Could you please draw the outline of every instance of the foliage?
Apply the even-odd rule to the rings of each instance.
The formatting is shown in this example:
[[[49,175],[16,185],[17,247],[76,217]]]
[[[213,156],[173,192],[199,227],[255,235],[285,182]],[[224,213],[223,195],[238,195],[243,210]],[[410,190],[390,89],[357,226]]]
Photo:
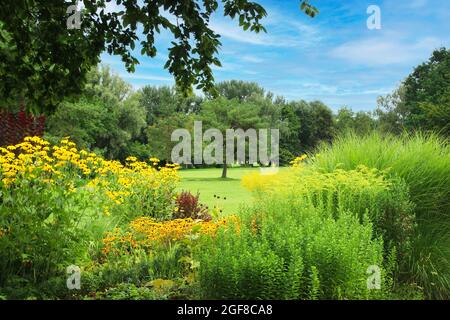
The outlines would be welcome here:
[[[450,132],[449,120],[450,102],[450,50],[443,48],[434,51],[432,55],[428,61],[416,67],[412,73],[404,80],[405,90],[404,102],[408,109],[410,115],[407,124],[410,128],[418,126],[427,129],[443,130],[443,133],[448,135]]]
[[[94,299],[103,300],[160,300],[167,299],[167,296],[159,295],[154,291],[147,287],[137,287],[133,284],[122,283],[115,287],[111,287],[105,290],[105,292],[97,292]]]
[[[299,151],[309,150],[322,140],[329,141],[335,132],[333,116],[330,109],[320,102],[292,102],[288,104],[280,97],[274,98],[271,93],[253,83],[232,80],[215,85],[221,96],[217,99],[203,99],[194,95],[187,97],[180,95],[174,88],[146,86],[136,92],[131,91],[130,86],[116,75],[110,72],[109,68],[103,66],[99,69],[93,69],[88,75],[88,80],[80,99],[76,102],[67,99],[47,121],[47,138],[52,139],[71,135],[79,146],[90,149],[110,159],[124,160],[128,155],[133,155],[142,160],[154,155],[165,161],[170,161],[172,150],[176,143],[170,140],[172,132],[180,127],[192,132],[194,120],[201,120],[206,128],[217,128],[225,133],[226,129],[270,128],[280,130],[280,161],[285,164]]]
[[[98,298],[113,298],[109,293],[118,291],[114,287],[131,286],[136,296],[123,296],[125,290],[119,290],[114,296],[130,299],[137,299],[154,294],[156,299],[178,296],[184,297],[188,295],[192,297],[191,286],[193,279],[193,273],[197,267],[195,261],[190,257],[192,248],[196,243],[198,236],[207,234],[213,236],[221,226],[227,228],[230,223],[237,221],[237,217],[231,217],[214,221],[205,221],[188,219],[177,219],[159,222],[147,217],[139,217],[123,228],[118,228],[106,234],[103,240],[102,254],[98,264],[92,264],[84,275],[85,283],[82,294]]]
[[[100,263],[92,263],[86,267],[83,273],[83,284],[82,291],[77,294],[80,296],[84,296],[96,299],[126,299],[141,299],[147,297],[150,299],[167,299],[173,293],[171,289],[175,289],[175,283],[166,290],[158,290],[165,289],[153,281],[159,282],[158,279],[174,279],[165,281],[176,282],[178,287],[178,279],[181,279],[185,273],[186,266],[181,260],[186,254],[186,248],[181,244],[173,243],[171,246],[156,248],[149,252],[144,252],[141,250],[136,250],[119,255],[110,256],[105,260]],[[130,289],[136,294],[130,294]],[[128,295],[124,294],[128,291]]]
[[[283,200],[289,200],[286,205],[291,206],[299,206],[303,203],[310,203],[314,206],[319,208],[329,216],[337,218],[340,211],[345,210],[353,213],[362,221],[368,216],[373,224],[375,235],[383,237],[386,247],[386,252],[391,251],[395,246],[399,258],[403,261],[408,259],[411,251],[411,240],[415,230],[415,221],[413,211],[413,206],[409,199],[408,188],[400,181],[391,181],[384,178],[383,173],[375,169],[370,169],[362,165],[353,170],[347,170],[337,169],[328,173],[324,173],[313,170],[302,162],[306,159],[306,154],[293,161],[294,169],[280,173],[274,176],[254,174],[243,177],[242,184],[256,194],[258,201],[264,201],[268,194],[274,194],[282,192],[287,196]]]
[[[253,98],[260,97],[264,97],[266,91],[255,82],[249,82],[234,80],[230,81],[226,81],[218,83],[215,87],[217,91],[218,95],[230,100],[237,99],[241,102],[248,101]]]
[[[385,132],[393,134],[400,134],[406,129],[405,124],[406,119],[407,115],[406,107],[404,103],[405,86],[402,84],[390,94],[383,96],[378,97],[377,102],[377,107],[374,113],[378,119],[377,127],[381,132]]]
[[[304,152],[311,149],[321,141],[330,141],[334,133],[334,123],[332,111],[322,103],[317,101],[309,103],[302,101],[296,101],[281,105],[281,115],[280,136],[284,138],[280,142],[280,148],[286,150],[292,154],[296,155],[300,152]]]
[[[158,222],[153,219],[146,217],[141,217],[134,220],[129,224],[129,231],[117,228],[112,232],[107,233],[106,237],[102,240],[104,244],[102,251],[105,255],[114,256],[126,254],[138,249],[151,250],[156,246],[163,244],[168,245],[175,241],[181,240],[185,238],[197,234],[195,233],[214,235],[220,226],[226,226],[230,222],[238,218],[231,216],[215,221],[192,220],[192,218],[176,219],[160,222]]]
[[[210,128],[215,128],[221,131],[223,137],[226,136],[226,129],[241,129],[245,131],[251,129],[267,128],[267,124],[263,117],[261,117],[261,106],[252,102],[245,102],[239,103],[238,99],[229,100],[220,96],[219,98],[213,100],[205,101],[201,107],[200,119],[204,122],[203,126]],[[227,178],[227,164],[224,158],[223,161],[223,167],[222,178]],[[224,138],[223,141],[225,148],[226,139]]]
[[[368,290],[366,282],[366,270],[371,265],[383,266],[383,241],[373,239],[372,226],[367,223],[362,224],[350,213],[342,211],[336,220],[321,213],[319,209],[307,205],[295,206],[286,205],[286,201],[275,202],[267,201],[263,206],[259,206],[243,215],[239,234],[222,231],[214,238],[205,238],[204,242],[194,254],[194,258],[199,260],[200,266],[198,273],[199,290],[202,298],[225,299],[363,299],[381,297],[391,289],[384,286],[389,277],[386,270],[382,267],[382,276],[383,290],[378,292]]]
[[[6,146],[19,143],[27,136],[40,136],[44,133],[45,116],[34,117],[22,111],[15,113],[4,111],[0,111],[0,146]]]
[[[257,3],[246,1],[201,1],[189,0],[153,1],[146,0],[142,2],[116,0],[112,2],[118,9],[106,13],[106,4],[111,2],[104,0],[97,1],[83,0],[84,7],[79,28],[69,28],[67,8],[77,2],[55,1],[18,0],[4,4],[0,16],[0,47],[8,50],[2,50],[0,70],[2,75],[0,84],[1,108],[7,108],[11,105],[18,105],[36,113],[53,111],[56,105],[65,97],[80,93],[83,87],[87,72],[99,62],[99,56],[106,49],[107,53],[121,56],[128,71],[132,73],[139,62],[132,53],[137,43],[141,48],[140,52],[151,57],[156,57],[155,34],[164,29],[170,32],[174,38],[165,67],[174,75],[176,83],[184,92],[190,91],[192,85],[209,92],[213,89],[212,65],[221,66],[216,55],[221,44],[219,35],[213,31],[209,25],[210,18],[222,2],[224,15],[239,19],[239,25],[245,30],[256,32],[265,31],[260,21],[267,15],[265,9]],[[301,10],[312,17],[317,13],[307,0]],[[176,22],[171,21],[167,16],[175,18]],[[143,37],[138,36],[143,32]]]
[[[418,225],[412,246],[412,258],[409,262],[409,275],[413,281],[424,287],[428,297],[441,298],[448,298],[450,291],[449,275],[450,247],[450,226],[449,222],[450,206],[449,198],[450,186],[450,164],[449,147],[447,141],[432,134],[426,135],[422,134],[408,135],[398,137],[374,133],[362,138],[351,134],[337,139],[330,145],[324,145],[319,148],[320,157],[316,157],[313,164],[320,170],[327,172],[333,172],[337,167],[346,170],[355,170],[360,164],[373,168],[386,170],[388,177],[403,179],[409,189],[410,200],[414,203],[416,220]]]
[[[174,146],[178,143],[171,140],[172,131],[181,128],[187,129],[189,132],[193,132],[194,117],[193,116],[180,113],[175,113],[166,117],[158,118],[154,124],[145,128],[146,139],[149,143],[147,145],[154,155],[159,157],[164,160],[171,161],[171,153]]]
[[[141,136],[145,123],[146,110],[139,105],[138,98],[132,92],[129,84],[124,81],[118,76],[112,73],[108,67],[103,66],[98,69],[93,69],[88,75],[88,80],[80,99],[75,102],[68,100],[64,101],[61,107],[47,119],[47,136],[59,138],[71,136],[80,147],[96,151],[111,159],[117,159],[124,160],[129,154],[129,143]]]
[[[175,90],[175,88],[166,86],[157,87],[148,85],[138,90],[139,104],[145,108],[147,115],[146,121],[149,126],[155,125],[158,119],[164,119],[176,113],[185,114],[196,113],[199,111],[202,100],[199,96],[192,95],[185,97]]]
[[[416,67],[412,73],[406,78],[401,86],[391,95],[379,100],[380,107],[377,112],[383,117],[379,120],[390,120],[391,124],[387,127],[395,129],[392,125],[392,119],[398,124],[411,131],[415,131],[419,129],[426,130],[431,130],[442,134],[448,136],[450,132],[449,122],[450,106],[450,50],[445,48],[441,48],[434,51],[429,60]]]
[[[336,121],[336,127],[338,134],[341,134],[351,130],[355,132],[360,135],[363,135],[369,133],[374,129],[376,125],[376,121],[369,112],[360,111],[355,113],[350,109],[345,107],[340,109],[339,109],[335,119]]]

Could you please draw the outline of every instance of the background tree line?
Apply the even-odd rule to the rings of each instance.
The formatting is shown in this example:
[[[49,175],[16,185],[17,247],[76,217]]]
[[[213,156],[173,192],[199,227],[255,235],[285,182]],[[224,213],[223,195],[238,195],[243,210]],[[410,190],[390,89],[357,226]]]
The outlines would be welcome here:
[[[280,132],[280,162],[284,165],[297,155],[313,148],[322,141],[331,141],[335,135],[351,130],[362,135],[374,130],[398,134],[404,131],[421,130],[434,130],[448,137],[449,132],[450,96],[450,50],[443,48],[435,51],[428,61],[416,67],[413,71],[392,94],[379,98],[377,108],[372,112],[361,111],[355,112],[344,106],[335,113],[321,101],[288,101],[267,91],[255,83],[233,80],[216,84],[217,96],[183,95],[177,88],[164,86],[146,86],[136,91],[107,67],[101,66],[90,71],[80,98],[76,101],[65,100],[48,119],[46,133],[49,138],[69,136],[79,145],[102,154],[106,157],[122,160],[131,154],[143,159],[153,155],[169,162],[172,148],[176,143],[170,141],[171,133],[178,128],[192,129],[195,120],[202,120],[204,130],[211,127],[223,130],[230,128],[278,128]]]

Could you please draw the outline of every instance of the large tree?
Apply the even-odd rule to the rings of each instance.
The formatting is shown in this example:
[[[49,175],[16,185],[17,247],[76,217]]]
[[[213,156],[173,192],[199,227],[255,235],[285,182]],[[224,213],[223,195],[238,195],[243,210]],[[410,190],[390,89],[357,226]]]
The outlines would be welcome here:
[[[450,50],[445,48],[441,48],[434,51],[428,61],[425,62],[416,67],[410,75],[406,78],[402,84],[393,94],[379,98],[378,102],[379,106],[377,110],[381,126],[391,131],[412,130],[433,130],[447,136],[450,134]]]
[[[284,105],[281,111],[281,120],[283,124],[281,127],[281,148],[285,150],[283,153],[287,156],[291,156],[303,152],[308,151],[317,146],[320,141],[331,141],[335,130],[332,110],[320,101],[307,102],[302,100],[300,101],[293,101]],[[289,159],[282,159],[284,162]]]
[[[243,101],[247,101],[252,98],[261,97],[265,96],[265,90],[256,83],[254,82],[248,82],[240,80],[229,80],[231,81],[226,81],[218,83],[215,87],[216,91],[217,91],[218,95],[222,96],[228,99],[237,99],[242,102]]]
[[[69,136],[80,146],[104,154],[105,157],[123,160],[130,153],[131,143],[140,137],[146,125],[146,109],[139,104],[139,98],[131,91],[131,86],[117,75],[112,73],[106,66],[90,71],[87,77],[88,81],[78,101],[64,101],[61,105],[47,120],[47,134],[58,138]]]
[[[140,61],[131,54],[138,43],[141,47],[141,53],[152,57],[156,56],[155,37],[164,28],[174,36],[165,66],[174,77],[178,88],[185,92],[189,92],[193,86],[204,91],[212,91],[214,87],[211,65],[221,66],[217,56],[220,45],[219,35],[210,28],[210,17],[222,5],[224,15],[233,18],[237,18],[242,29],[257,32],[266,31],[260,21],[267,15],[262,5],[246,0],[105,0],[82,0],[84,6],[80,28],[67,28],[68,6],[75,4],[76,0],[15,0],[2,2],[0,9],[0,108],[4,109],[18,106],[37,113],[53,111],[55,107],[64,97],[80,93],[83,87],[87,71],[99,63],[99,56],[104,51],[121,57],[128,71],[132,72]],[[318,11],[305,0],[301,2],[301,10],[313,17]],[[105,10],[107,3],[124,7],[111,12]]]
[[[428,61],[416,67],[412,73],[407,77],[404,83],[405,87],[404,102],[410,114],[406,124],[410,127],[420,127],[424,129],[440,131],[448,135],[450,131],[450,49],[442,48],[434,51]]]
[[[149,85],[140,89],[137,94],[139,95],[139,102],[147,111],[147,125],[153,125],[161,118],[169,117],[175,113],[180,113],[189,114],[198,112],[202,101],[202,98],[195,95],[191,95],[187,97],[181,95],[174,87],[164,86],[158,87]]]
[[[222,132],[224,145],[222,150],[226,151],[226,130],[231,129],[235,130],[240,129],[244,130],[253,129],[268,128],[269,123],[266,120],[261,113],[261,105],[253,102],[241,102],[237,99],[227,99],[223,97],[220,97],[216,99],[205,101],[202,106],[198,119],[203,121],[203,129],[215,128]],[[222,178],[227,178],[227,162],[223,158],[223,165]]]
[[[375,120],[370,112],[361,111],[353,112],[349,107],[344,107],[339,109],[337,114],[335,118],[336,122],[336,130],[338,134],[341,134],[348,131],[352,131],[360,135],[367,134],[375,128]]]

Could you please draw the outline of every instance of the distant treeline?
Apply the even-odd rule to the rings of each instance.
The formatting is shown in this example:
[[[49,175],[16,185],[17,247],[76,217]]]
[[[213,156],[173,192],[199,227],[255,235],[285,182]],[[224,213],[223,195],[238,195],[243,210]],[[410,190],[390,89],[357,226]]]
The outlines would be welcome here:
[[[298,155],[315,147],[322,141],[330,141],[338,134],[350,130],[362,135],[373,130],[394,133],[417,130],[432,130],[448,137],[450,118],[450,50],[443,48],[434,52],[428,61],[416,67],[413,71],[392,94],[379,98],[376,109],[372,112],[358,111],[357,113],[344,106],[335,113],[321,101],[290,101],[266,91],[255,83],[233,80],[216,84],[217,96],[200,97],[193,94],[187,97],[178,93],[177,88],[146,86],[136,91],[126,82],[104,65],[90,72],[87,83],[80,98],[76,100],[63,102],[47,120],[46,134],[49,139],[69,136],[80,146],[102,154],[108,158],[122,160],[131,154],[143,159],[154,155],[169,162],[172,148],[175,143],[170,141],[171,133],[178,128],[192,129],[195,120],[203,120],[203,128],[217,128],[223,130],[230,128],[278,128],[280,132],[280,160],[283,165]]]

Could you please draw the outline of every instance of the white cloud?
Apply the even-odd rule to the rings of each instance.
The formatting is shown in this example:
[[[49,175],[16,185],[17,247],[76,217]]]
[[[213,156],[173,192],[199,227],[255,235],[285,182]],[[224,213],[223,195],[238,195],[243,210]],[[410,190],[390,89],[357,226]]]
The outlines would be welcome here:
[[[444,44],[443,41],[432,37],[424,38],[414,42],[387,37],[380,37],[378,38],[359,40],[348,42],[341,45],[331,51],[331,57],[345,60],[352,64],[361,64],[373,66],[377,66],[397,64],[404,65],[410,64],[427,58],[434,49]]]
[[[211,28],[222,37],[230,39],[236,41],[248,44],[268,46],[283,46],[281,43],[275,44],[272,38],[266,34],[261,33],[257,34],[253,32],[248,31],[244,31],[234,24],[230,23],[214,21],[210,25]]]
[[[335,86],[326,85],[319,83],[304,83],[300,85],[307,89],[311,92],[314,92],[314,94],[335,94],[338,90],[339,89]]]
[[[209,25],[213,30],[224,38],[247,44],[263,46],[278,47],[300,47],[302,48],[310,46],[322,40],[321,33],[317,26],[305,24],[299,20],[285,17],[273,10],[270,14],[270,19],[261,21],[267,30],[267,34],[263,32],[257,33],[249,31],[245,31],[238,25],[238,21],[216,17]]]
[[[243,61],[253,63],[261,63],[265,61],[266,60],[262,58],[254,55],[246,55],[242,56],[237,58],[239,58]]]
[[[142,80],[161,81],[165,81],[169,82],[173,81],[173,78],[169,77],[160,76],[148,75],[141,75],[133,73],[120,73],[120,77],[128,79]]]

